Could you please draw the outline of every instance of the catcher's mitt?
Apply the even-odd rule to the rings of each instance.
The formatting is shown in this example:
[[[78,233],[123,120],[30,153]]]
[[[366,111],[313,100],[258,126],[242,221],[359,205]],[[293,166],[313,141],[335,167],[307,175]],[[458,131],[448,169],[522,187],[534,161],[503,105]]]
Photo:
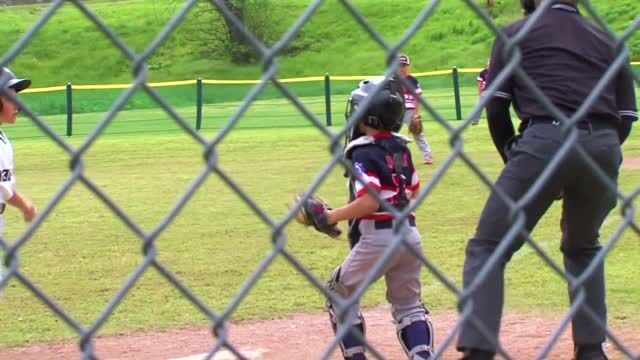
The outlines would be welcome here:
[[[307,226],[313,226],[318,231],[324,233],[333,238],[338,237],[342,232],[336,224],[328,224],[327,217],[327,211],[331,209],[326,201],[316,195],[312,195],[308,200],[304,202],[296,215],[296,221]],[[291,208],[301,201],[304,194],[300,194],[295,197],[293,201],[288,207]]]
[[[421,115],[417,114],[415,114],[409,125],[409,132],[414,135],[418,135],[422,133],[423,131],[422,119]]]

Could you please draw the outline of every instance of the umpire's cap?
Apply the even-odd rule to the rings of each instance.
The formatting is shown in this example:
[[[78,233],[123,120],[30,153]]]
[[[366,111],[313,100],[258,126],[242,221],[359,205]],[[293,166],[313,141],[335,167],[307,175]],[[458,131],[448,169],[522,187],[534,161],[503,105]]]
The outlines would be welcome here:
[[[0,82],[3,82],[3,88],[9,88],[14,89],[16,93],[28,88],[31,84],[31,80],[27,78],[23,79],[18,79],[15,75],[11,70],[4,66],[0,75]],[[8,74],[9,80],[5,80],[7,77]]]

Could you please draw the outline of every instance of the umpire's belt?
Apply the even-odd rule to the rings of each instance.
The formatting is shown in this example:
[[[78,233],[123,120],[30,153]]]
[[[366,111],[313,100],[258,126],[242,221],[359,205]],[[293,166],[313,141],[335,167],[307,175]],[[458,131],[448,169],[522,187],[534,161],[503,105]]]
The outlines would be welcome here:
[[[6,203],[1,203],[0,206],[0,214],[3,214],[5,210],[6,206]]]
[[[393,227],[393,220],[391,219],[389,220],[376,220],[374,221],[374,225],[375,229],[392,229]],[[408,220],[409,226],[414,227],[416,226],[415,222],[415,218],[411,217]]]
[[[580,129],[585,129],[593,131],[593,130],[610,129],[614,128],[615,124],[613,124],[608,121],[596,121],[584,120],[576,123],[576,127]],[[538,124],[552,124],[558,126],[562,123],[554,118],[540,117],[530,118],[526,120],[527,124],[524,128]]]

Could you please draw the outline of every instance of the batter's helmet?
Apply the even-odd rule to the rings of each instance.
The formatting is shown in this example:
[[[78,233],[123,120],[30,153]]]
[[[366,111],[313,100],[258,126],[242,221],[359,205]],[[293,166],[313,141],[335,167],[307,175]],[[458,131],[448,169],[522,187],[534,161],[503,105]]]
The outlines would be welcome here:
[[[8,88],[14,89],[16,93],[17,93],[27,88],[31,85],[31,79],[18,79],[11,70],[3,66],[0,70],[0,85],[5,89],[10,89]],[[0,111],[3,107],[3,104],[0,100]],[[2,97],[3,93],[0,93],[0,97]]]
[[[386,79],[379,77],[361,81],[356,89],[352,91],[347,103],[347,108],[345,114],[347,120],[352,116],[365,101],[374,91],[378,85],[384,87],[379,90],[369,102],[367,108],[359,119],[357,123],[361,122],[365,125],[375,129],[387,131],[398,131],[402,125],[402,121],[405,110],[404,97],[401,88],[400,83],[392,78]],[[352,135],[356,135],[357,130],[357,126],[354,126],[351,131]],[[353,140],[360,136],[349,136],[349,140]]]
[[[31,85],[31,79],[18,79],[15,75],[9,68],[3,67],[0,72],[0,76],[4,77],[6,79],[8,76],[8,79],[3,82],[5,88],[10,88],[15,89],[16,93],[21,91],[27,88]]]

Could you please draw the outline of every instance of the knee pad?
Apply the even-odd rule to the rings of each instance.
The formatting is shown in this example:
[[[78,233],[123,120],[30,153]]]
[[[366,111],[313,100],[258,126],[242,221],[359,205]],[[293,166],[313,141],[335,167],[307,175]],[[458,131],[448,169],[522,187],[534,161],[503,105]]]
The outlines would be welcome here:
[[[405,352],[410,360],[430,359],[434,353],[434,332],[431,322],[426,314],[417,314],[407,316],[397,322],[397,336]]]
[[[350,330],[342,339],[339,343],[340,348],[344,359],[353,360],[366,360],[365,353],[364,339],[366,335],[366,327],[362,313],[358,311],[356,319],[350,324],[346,324],[340,320],[336,313],[334,305],[327,299],[326,307],[329,315],[331,326],[335,336],[342,326],[349,326]],[[347,296],[346,290],[339,284],[340,266],[334,270],[326,286],[326,289],[341,296]]]
[[[342,297],[347,297],[350,295],[346,287],[340,283],[340,279],[341,267],[339,266],[333,271],[326,285],[326,289],[330,292],[340,295]]]

